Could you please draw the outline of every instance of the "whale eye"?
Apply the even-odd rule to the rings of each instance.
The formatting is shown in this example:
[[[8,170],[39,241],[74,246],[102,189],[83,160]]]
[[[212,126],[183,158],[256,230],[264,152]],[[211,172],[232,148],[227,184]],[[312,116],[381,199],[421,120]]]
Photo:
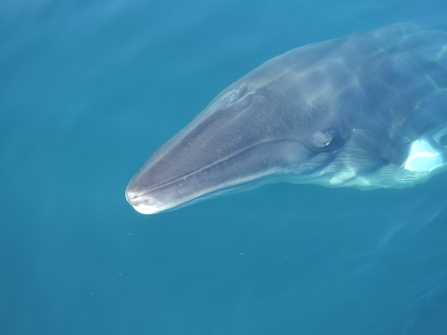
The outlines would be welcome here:
[[[316,151],[320,151],[330,146],[330,145],[333,141],[336,135],[336,133],[333,129],[329,128],[325,128],[325,129],[319,131],[313,135],[310,145],[311,150]]]

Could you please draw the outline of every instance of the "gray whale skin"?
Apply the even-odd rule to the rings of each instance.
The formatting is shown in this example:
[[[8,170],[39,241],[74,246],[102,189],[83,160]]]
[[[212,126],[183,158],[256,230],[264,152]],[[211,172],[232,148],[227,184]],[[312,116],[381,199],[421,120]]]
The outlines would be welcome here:
[[[252,187],[271,182],[312,183],[330,187],[354,186],[363,189],[372,189],[382,187],[402,188],[424,181],[446,168],[447,130],[447,33],[423,30],[410,23],[403,23],[297,48],[268,61],[224,90],[187,126],[158,150],[129,182],[126,191],[126,200],[140,213],[151,214],[175,208],[223,193]]]

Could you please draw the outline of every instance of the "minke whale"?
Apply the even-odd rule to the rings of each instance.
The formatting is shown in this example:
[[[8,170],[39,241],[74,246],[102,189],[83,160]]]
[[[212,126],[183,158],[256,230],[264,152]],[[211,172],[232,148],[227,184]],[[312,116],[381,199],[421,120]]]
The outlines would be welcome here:
[[[249,188],[272,182],[312,183],[330,187],[352,186],[362,189],[387,188],[403,188],[424,181],[447,167],[447,33],[423,30],[410,23],[402,23],[363,33],[359,33],[294,49],[266,62],[234,83],[218,95],[192,122],[154,153],[129,183],[126,190],[126,200],[140,213],[151,214],[175,208],[227,192]]]

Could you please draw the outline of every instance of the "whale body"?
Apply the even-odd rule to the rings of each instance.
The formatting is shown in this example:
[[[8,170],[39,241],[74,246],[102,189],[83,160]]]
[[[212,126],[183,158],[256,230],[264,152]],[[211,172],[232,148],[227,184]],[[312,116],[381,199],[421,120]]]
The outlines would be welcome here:
[[[300,47],[269,60],[224,90],[185,128],[154,153],[129,183],[126,190],[126,200],[140,213],[151,214],[175,208],[223,193],[261,185],[270,182],[312,183],[330,187],[354,186],[363,189],[407,187],[426,180],[447,167],[447,34],[442,32],[425,31],[410,23],[402,23],[367,32]]]

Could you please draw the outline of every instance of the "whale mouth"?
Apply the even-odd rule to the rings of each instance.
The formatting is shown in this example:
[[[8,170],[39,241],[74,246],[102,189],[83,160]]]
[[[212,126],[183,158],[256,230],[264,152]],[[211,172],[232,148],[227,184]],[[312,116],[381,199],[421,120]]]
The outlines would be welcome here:
[[[286,175],[292,171],[291,165],[297,165],[311,155],[311,151],[299,141],[281,140],[260,143],[204,166],[192,172],[182,173],[181,168],[177,169],[177,177],[163,182],[164,171],[158,168],[158,164],[167,165],[172,158],[169,151],[165,156],[161,156],[157,162],[149,162],[149,168],[144,168],[130,182],[126,190],[126,200],[141,214],[153,214],[175,208],[186,206],[196,202],[223,194],[232,193],[241,189],[255,188],[274,178]],[[197,156],[198,161],[203,154],[199,151],[189,153]]]
[[[241,183],[232,186],[218,187],[214,190],[204,191],[202,195],[191,196],[187,198],[179,199],[176,202],[174,199],[169,202],[164,202],[156,199],[156,197],[152,196],[150,191],[139,196],[131,191],[126,190],[126,199],[131,206],[139,213],[147,215],[156,214],[160,212],[174,210],[186,207],[204,200],[216,197],[221,195],[238,192],[239,191],[257,187],[264,183],[260,182],[261,176],[258,180],[246,181],[241,181]],[[157,188],[161,190],[161,187]]]
[[[244,184],[233,186],[206,193],[200,196],[175,205],[169,204],[165,204],[162,202],[158,201],[154,198],[149,196],[134,204],[132,204],[132,200],[127,198],[128,194],[126,192],[126,198],[135,210],[141,214],[148,215],[156,214],[162,212],[167,212],[184,208],[203,201],[219,196],[232,194],[245,191],[256,188],[267,182],[260,180],[256,180],[252,182],[248,182]]]

